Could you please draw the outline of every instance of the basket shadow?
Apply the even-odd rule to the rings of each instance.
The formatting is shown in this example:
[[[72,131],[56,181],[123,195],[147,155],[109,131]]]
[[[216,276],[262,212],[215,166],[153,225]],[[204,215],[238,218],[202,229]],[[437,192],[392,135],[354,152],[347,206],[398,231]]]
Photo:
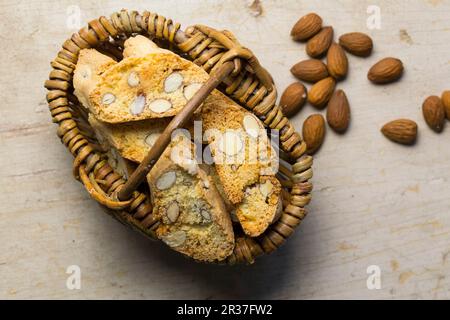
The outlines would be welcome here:
[[[253,265],[239,265],[233,266],[209,264],[203,264],[187,258],[178,253],[171,250],[162,243],[157,242],[145,243],[146,239],[137,234],[135,234],[143,239],[137,240],[139,249],[143,250],[142,254],[151,257],[152,268],[158,270],[164,269],[168,276],[173,274],[173,278],[179,278],[190,279],[196,290],[199,294],[195,296],[188,292],[179,292],[169,299],[273,299],[282,296],[288,283],[294,277],[290,273],[297,272],[295,266],[298,261],[293,259],[298,248],[300,233],[296,233],[282,246],[274,254],[259,257]],[[152,290],[151,283],[148,290]]]

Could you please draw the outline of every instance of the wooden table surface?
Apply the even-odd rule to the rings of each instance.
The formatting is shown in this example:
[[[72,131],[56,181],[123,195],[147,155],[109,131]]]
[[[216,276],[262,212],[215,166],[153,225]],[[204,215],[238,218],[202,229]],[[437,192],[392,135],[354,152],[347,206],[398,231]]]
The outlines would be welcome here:
[[[444,89],[450,89],[450,4],[448,0],[375,1],[381,9],[381,29],[367,30],[367,9],[374,1],[344,0],[336,1],[262,0],[263,13],[258,17],[245,0],[209,1],[192,0],[130,1],[31,1],[1,0],[0,5],[0,43],[4,53],[0,62],[1,77],[0,142],[0,298],[63,298],[74,299],[97,298],[162,298],[193,298],[204,299],[227,298],[313,299],[356,298],[381,299],[450,298],[450,123],[440,136],[428,129],[421,115],[421,103],[427,95],[440,95]],[[273,76],[280,92],[294,80],[289,71],[293,64],[306,58],[303,44],[291,42],[288,32],[301,15],[314,11],[322,16],[326,24],[333,25],[337,34],[358,31],[369,33],[375,41],[375,51],[368,60],[349,56],[351,70],[348,79],[338,85],[347,92],[352,107],[352,125],[347,135],[338,136],[329,130],[323,147],[315,158],[314,193],[308,216],[293,237],[276,253],[258,260],[254,266],[227,267],[197,264],[172,252],[160,243],[149,241],[108,217],[71,175],[72,157],[58,139],[47,108],[43,83],[50,70],[49,64],[65,39],[74,31],[67,27],[67,18],[73,4],[79,5],[83,25],[91,19],[124,8],[155,11],[182,23],[183,27],[199,23],[232,30],[244,44],[253,50]],[[378,131],[385,122],[401,117],[417,120],[420,130],[419,142],[413,147],[403,147],[387,141]],[[400,82],[386,86],[374,86],[367,81],[366,74],[371,65],[385,56],[395,56],[405,61],[406,73]],[[77,264],[81,269],[81,290],[68,290],[66,268]],[[381,290],[369,290],[366,285],[367,267],[377,265],[381,272]],[[317,111],[308,105],[293,121],[299,131],[306,116]]]

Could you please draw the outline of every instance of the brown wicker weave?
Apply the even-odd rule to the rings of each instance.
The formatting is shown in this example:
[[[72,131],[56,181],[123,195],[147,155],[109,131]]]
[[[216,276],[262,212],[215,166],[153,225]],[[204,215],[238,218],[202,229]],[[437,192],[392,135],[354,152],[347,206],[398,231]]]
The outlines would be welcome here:
[[[47,99],[53,120],[58,126],[57,134],[75,157],[73,167],[73,174],[85,187],[91,196],[105,208],[108,213],[123,223],[133,227],[149,237],[155,239],[154,231],[159,222],[153,219],[152,206],[146,194],[135,190],[137,186],[164,149],[164,143],[154,147],[144,161],[127,182],[111,168],[87,120],[87,113],[73,94],[72,77],[80,49],[93,48],[121,60],[124,40],[133,34],[142,34],[199,65],[211,75],[210,81],[188,103],[179,116],[172,121],[167,132],[179,126],[181,121],[187,121],[190,115],[212,89],[220,84],[220,90],[259,117],[268,128],[280,130],[280,155],[291,165],[281,166],[279,175],[282,185],[290,191],[285,193],[283,199],[283,212],[281,218],[267,229],[263,235],[257,238],[251,238],[244,235],[237,235],[234,253],[225,261],[229,264],[242,263],[253,263],[256,257],[273,252],[290,236],[306,215],[305,207],[311,200],[312,157],[305,155],[306,145],[289,121],[275,104],[277,95],[271,77],[249,50],[241,46],[229,31],[220,32],[205,26],[198,25],[187,28],[184,32],[180,30],[180,24],[157,14],[148,12],[141,14],[135,11],[130,12],[124,10],[112,14],[109,19],[103,16],[88,23],[88,27],[83,28],[64,43],[56,58],[51,62],[52,70],[44,86],[48,89]]]

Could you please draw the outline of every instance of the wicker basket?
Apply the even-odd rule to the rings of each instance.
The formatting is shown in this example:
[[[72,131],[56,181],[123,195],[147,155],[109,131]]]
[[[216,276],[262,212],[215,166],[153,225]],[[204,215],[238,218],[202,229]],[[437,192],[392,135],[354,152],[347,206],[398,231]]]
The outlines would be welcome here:
[[[152,207],[147,194],[137,191],[140,182],[164,149],[165,145],[153,147],[146,158],[128,181],[112,169],[87,120],[87,113],[73,94],[72,75],[81,49],[92,48],[121,59],[124,39],[136,34],[141,34],[150,38],[159,45],[169,49],[203,67],[211,77],[198,94],[191,99],[183,110],[169,126],[168,132],[179,126],[182,119],[186,120],[198,106],[215,87],[253,113],[263,121],[266,127],[280,131],[280,156],[285,164],[280,166],[279,178],[286,191],[283,203],[283,210],[281,218],[267,229],[264,234],[257,238],[251,238],[244,235],[236,235],[236,245],[233,253],[225,262],[229,264],[244,263],[253,263],[256,257],[273,252],[290,236],[306,215],[305,207],[311,200],[312,157],[305,155],[306,145],[289,121],[275,104],[277,95],[271,77],[249,50],[241,46],[229,31],[220,32],[205,26],[197,25],[181,31],[180,24],[157,14],[148,12],[141,14],[135,11],[122,10],[107,18],[103,16],[92,21],[64,43],[56,58],[51,62],[52,70],[44,86],[48,89],[47,99],[53,120],[58,126],[57,134],[74,156],[73,174],[76,179],[80,180],[90,195],[111,215],[123,223],[138,230],[148,237],[155,239],[154,231],[159,222],[153,218]]]

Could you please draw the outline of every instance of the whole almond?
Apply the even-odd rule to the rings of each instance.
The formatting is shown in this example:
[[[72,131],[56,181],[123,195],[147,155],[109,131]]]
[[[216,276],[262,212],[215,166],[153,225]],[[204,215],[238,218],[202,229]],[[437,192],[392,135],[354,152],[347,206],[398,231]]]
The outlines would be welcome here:
[[[365,57],[370,56],[373,49],[373,42],[371,38],[367,35],[363,33],[357,32],[349,33],[343,35],[339,38],[339,42],[342,47],[350,53],[357,56]]]
[[[305,41],[312,37],[320,31],[322,27],[322,18],[315,13],[311,13],[306,15],[299,19],[292,29],[291,34],[293,40],[298,41]]]
[[[311,155],[315,153],[320,148],[323,143],[325,135],[325,122],[323,116],[319,114],[315,114],[308,117],[303,124],[302,132],[303,134],[303,138],[307,146],[307,153]]]
[[[345,78],[348,72],[348,60],[344,50],[339,44],[333,43],[330,47],[327,54],[327,63],[329,74],[333,77],[338,80]]]
[[[299,82],[295,82],[288,86],[283,93],[280,100],[280,106],[283,113],[286,117],[291,117],[301,110],[304,105],[306,101],[307,96],[307,92],[305,86]]]
[[[445,109],[447,119],[450,120],[450,91],[444,91],[441,98],[443,104]]]
[[[396,81],[402,76],[403,72],[403,65],[400,59],[392,58],[385,58],[377,63],[369,70],[368,75],[368,79],[374,83],[379,84],[384,84]]]
[[[333,77],[328,77],[318,82],[312,86],[308,94],[308,100],[313,106],[317,108],[321,108],[325,107],[327,103],[330,99],[334,91],[336,83]]]
[[[308,59],[310,60],[305,60],[298,63],[294,65],[291,69],[291,73],[300,80],[308,82],[315,83],[329,76],[327,67],[322,61],[315,59]]]
[[[329,26],[322,28],[322,30],[308,41],[306,47],[306,51],[308,55],[314,58],[319,57],[326,53],[330,46],[332,42],[334,33],[333,28]]]
[[[413,144],[416,140],[417,136],[417,125],[414,121],[406,119],[400,119],[389,122],[382,127],[381,132],[390,140],[394,142],[402,144],[409,145]]]
[[[440,98],[436,96],[429,96],[424,102],[422,107],[423,111],[423,115],[428,126],[433,130],[438,133],[442,131],[445,123],[445,109],[443,104]]]
[[[348,100],[344,91],[342,90],[337,90],[333,95],[328,104],[326,117],[329,125],[333,130],[339,133],[344,133],[347,129],[349,125],[350,121],[350,108]]]

